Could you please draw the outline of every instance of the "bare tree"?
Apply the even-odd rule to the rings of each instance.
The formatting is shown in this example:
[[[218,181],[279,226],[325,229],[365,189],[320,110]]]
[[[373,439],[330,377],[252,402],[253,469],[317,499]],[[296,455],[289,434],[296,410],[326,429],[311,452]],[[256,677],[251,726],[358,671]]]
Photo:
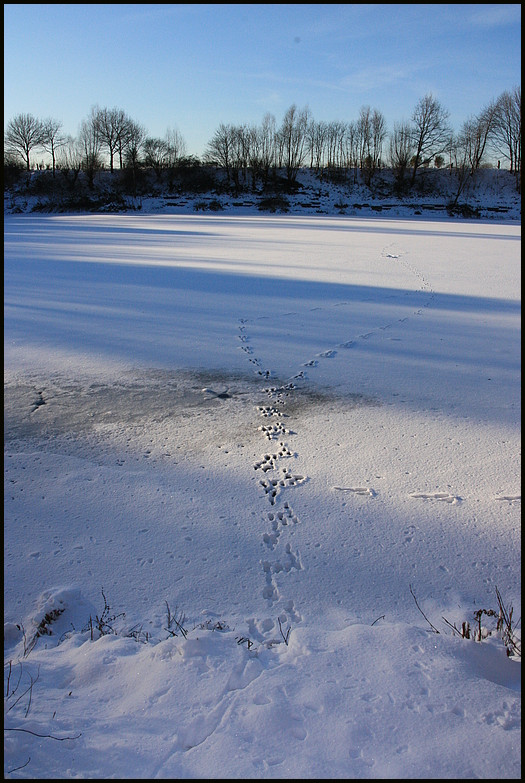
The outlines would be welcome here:
[[[328,169],[337,169],[343,166],[342,154],[344,146],[344,141],[347,129],[346,123],[339,121],[334,121],[326,124],[325,145],[325,162]]]
[[[497,153],[509,161],[510,169],[516,176],[516,188],[519,192],[521,188],[521,87],[516,87],[511,91],[504,92],[496,102],[496,114],[493,132],[493,143]]]
[[[78,137],[78,143],[81,151],[82,159],[82,168],[86,174],[88,179],[88,184],[92,188],[94,184],[94,177],[95,173],[101,166],[100,154],[102,146],[99,131],[99,124],[97,118],[97,109],[93,107],[87,119],[83,120],[80,126]]]
[[[187,153],[187,148],[186,143],[181,133],[176,129],[167,128],[165,139],[167,147],[167,154],[168,158],[167,163],[168,166],[175,166],[179,160],[185,157]]]
[[[308,150],[306,142],[307,138],[306,133],[309,121],[309,110],[305,108],[299,111],[296,106],[292,105],[286,112],[282,123],[278,133],[282,146],[283,164],[289,184],[294,184],[299,170],[303,164]]]
[[[52,167],[53,177],[55,177],[56,161],[57,151],[68,143],[68,137],[62,133],[62,123],[61,121],[49,118],[43,122],[43,128],[42,147],[50,154],[52,161]]]
[[[118,155],[119,162],[119,166],[121,170],[125,167],[125,161],[127,154],[127,150],[136,125],[132,119],[126,115],[124,115],[120,124],[118,125],[117,130],[116,149],[115,154]]]
[[[449,153],[452,166],[452,171],[456,185],[455,193],[450,205],[456,206],[459,198],[468,188],[472,180],[473,175],[472,162],[472,148],[473,138],[471,126],[468,121],[464,125],[461,132],[456,136],[451,138],[449,149]]]
[[[275,138],[276,134],[275,119],[271,114],[267,113],[263,119],[262,124],[248,130],[250,139],[249,144],[249,164],[252,170],[252,186],[254,190],[257,177],[261,178],[263,186],[268,182],[270,169],[275,160]]]
[[[42,143],[44,138],[44,127],[41,121],[30,114],[19,114],[8,122],[5,134],[5,146],[7,151],[17,156],[21,157],[25,164],[27,171],[31,170],[30,155],[34,149],[42,147]]]
[[[383,114],[378,110],[374,108],[372,115],[372,152],[374,164],[374,171],[381,166],[383,150],[383,145],[387,136],[387,129],[386,120]]]
[[[328,123],[321,121],[316,121],[312,119],[308,125],[306,133],[306,140],[307,148],[310,160],[310,168],[315,169],[316,172],[321,172],[321,179],[325,160],[325,150],[328,127]]]
[[[231,179],[231,172],[235,154],[235,139],[236,131],[234,126],[221,123],[215,133],[212,139],[208,144],[206,155],[207,160],[216,164],[224,169],[229,183]]]
[[[348,169],[353,168],[353,180],[355,185],[358,180],[359,143],[359,134],[356,122],[351,122],[347,124],[344,143],[345,143],[345,167]]]
[[[230,140],[231,144],[230,169],[231,177],[237,191],[241,188],[240,177],[242,171],[244,182],[246,182],[247,174],[251,153],[251,141],[252,135],[249,128],[244,125],[239,126],[230,126]]]
[[[384,116],[376,109],[372,110],[369,106],[361,108],[359,118],[356,125],[359,143],[359,165],[364,175],[366,184],[370,185],[372,177],[379,167],[382,154],[382,149],[386,134],[386,122]]]
[[[83,157],[82,147],[78,138],[67,136],[65,138],[65,142],[57,153],[57,169],[67,169],[69,168],[81,170],[82,169]]]
[[[124,145],[122,151],[124,158],[124,163],[132,168],[136,170],[138,167],[143,146],[147,136],[145,128],[139,123],[130,120],[128,126]]]
[[[114,171],[114,158],[119,149],[123,150],[125,142],[129,120],[122,109],[115,108],[111,109],[105,108],[101,109],[97,107],[94,113],[94,120],[96,124],[101,148],[106,148],[109,156],[110,171]],[[121,168],[122,166],[122,157],[121,159]]]
[[[428,165],[433,158],[447,149],[450,143],[451,130],[448,124],[448,118],[449,114],[432,95],[428,94],[419,101],[412,116],[412,139],[414,150],[411,184],[414,184],[417,171],[422,165]]]
[[[409,123],[406,122],[394,123],[394,128],[390,137],[389,150],[390,163],[395,173],[398,188],[403,186],[406,171],[414,154],[412,129]]]
[[[133,195],[137,194],[137,178],[141,155],[146,137],[146,129],[139,123],[129,120],[126,131],[126,135],[121,147],[119,147],[119,156],[124,158],[124,163],[131,171],[131,182]]]
[[[268,113],[264,116],[260,129],[260,153],[264,168],[268,171],[275,162],[275,138],[277,133],[275,117],[272,114]]]
[[[110,172],[114,170],[114,160],[118,156],[120,170],[124,165],[124,160],[129,143],[136,143],[138,124],[133,121],[122,109],[116,108],[109,109],[96,107],[94,111],[94,120],[96,124],[101,147],[101,149],[106,149],[109,157]]]
[[[473,172],[480,168],[485,154],[490,143],[490,139],[493,135],[497,118],[497,105],[494,101],[487,106],[473,120],[470,127],[471,135],[470,143],[471,147],[470,154],[470,159],[471,167]]]
[[[372,142],[371,113],[370,107],[361,107],[359,117],[356,123],[356,129],[358,140],[359,167],[363,171],[367,164],[367,160],[370,156],[370,151]]]
[[[251,187],[254,192],[256,189],[256,181],[261,172],[259,128],[256,126],[252,126],[245,129],[248,137],[248,166],[251,173]]]
[[[57,152],[56,166],[69,188],[74,190],[80,172],[83,166],[83,151],[79,139],[71,136],[67,136],[64,143]]]
[[[461,157],[470,168],[470,173],[473,174],[480,168],[486,151],[489,139],[494,127],[495,111],[495,104],[492,104],[479,115],[471,118],[465,121],[457,137],[453,146],[460,147],[462,151]]]
[[[142,146],[144,155],[144,164],[148,167],[152,168],[155,172],[158,180],[162,178],[162,170],[166,168],[167,164],[169,151],[167,143],[164,139],[148,137],[143,142]]]
[[[239,158],[240,166],[243,172],[244,184],[246,184],[248,176],[248,172],[253,154],[252,143],[253,145],[253,135],[251,132],[250,127],[246,125],[243,125],[238,127],[238,138]]]

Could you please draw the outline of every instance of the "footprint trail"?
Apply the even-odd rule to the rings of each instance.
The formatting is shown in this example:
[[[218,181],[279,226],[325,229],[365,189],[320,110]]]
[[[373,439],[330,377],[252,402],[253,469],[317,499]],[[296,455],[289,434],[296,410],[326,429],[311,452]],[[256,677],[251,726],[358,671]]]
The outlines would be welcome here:
[[[289,500],[289,493],[308,481],[308,476],[293,469],[294,462],[300,456],[288,441],[297,434],[292,425],[289,403],[308,383],[310,369],[315,373],[321,372],[325,363],[345,357],[345,352],[357,346],[360,342],[383,337],[389,329],[406,323],[413,317],[421,316],[432,303],[435,294],[428,279],[405,258],[406,253],[396,251],[392,245],[381,252],[381,261],[396,264],[408,271],[415,283],[412,291],[400,292],[399,297],[407,296],[408,312],[398,318],[378,324],[369,330],[349,335],[305,361],[296,363],[298,368],[284,383],[261,387],[261,394],[266,396],[268,403],[257,405],[256,414],[264,422],[257,427],[267,445],[266,450],[253,465],[254,470],[262,474],[257,484],[262,502],[268,504],[269,510],[262,514],[262,544],[269,556],[261,559],[263,581],[262,596],[272,614],[260,623],[261,633],[276,633],[275,612],[279,623],[299,622],[301,618],[293,600],[287,595],[287,576],[293,571],[303,571],[299,550],[292,549],[291,535],[294,527],[301,524]],[[263,380],[270,381],[275,377],[274,372],[254,350],[250,328],[253,319],[241,318],[238,323],[238,340],[255,374]],[[456,505],[462,501],[461,497],[445,492],[411,492],[410,497],[419,500]],[[376,490],[364,484],[331,487],[334,491],[346,493],[371,500],[377,498]],[[311,308],[311,312],[325,314],[334,308],[351,308],[355,303],[350,300]],[[512,503],[519,502],[519,496],[502,495],[496,499]],[[287,323],[300,313],[283,312],[282,317],[287,316]]]

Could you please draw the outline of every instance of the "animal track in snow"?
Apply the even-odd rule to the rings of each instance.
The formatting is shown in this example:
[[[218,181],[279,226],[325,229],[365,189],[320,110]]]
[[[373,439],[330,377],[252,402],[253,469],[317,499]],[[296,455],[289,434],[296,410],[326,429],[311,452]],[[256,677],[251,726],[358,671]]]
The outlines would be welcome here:
[[[283,527],[291,525],[299,524],[299,520],[287,502],[285,502],[282,510],[274,512],[270,512],[268,515],[268,521],[271,523],[272,531],[263,535],[263,542],[273,551],[277,543]]]
[[[272,575],[272,571],[271,564],[267,561],[262,561],[263,571],[265,575],[265,581],[266,583],[262,594],[264,599],[270,601],[270,605],[279,600],[280,595]]]
[[[276,530],[275,532],[263,534],[263,541],[268,547],[272,551],[274,550],[277,544],[281,532]]]
[[[289,573],[292,569],[302,569],[300,558],[286,541],[292,532],[290,527],[300,522],[287,503],[280,502],[281,491],[308,481],[307,477],[285,468],[278,472],[280,459],[296,456],[285,442],[285,436],[296,434],[285,425],[286,405],[296,388],[295,381],[308,382],[309,378],[305,368],[323,368],[324,360],[340,356],[340,349],[358,348],[366,340],[383,339],[393,340],[400,339],[392,335],[393,327],[410,319],[415,313],[422,314],[424,307],[428,307],[435,295],[429,283],[417,269],[410,266],[403,258],[405,254],[393,248],[385,248],[382,254],[384,258],[402,266],[415,277],[414,285],[404,293],[411,298],[406,301],[401,317],[391,322],[385,318],[381,324],[369,324],[369,330],[351,335],[340,335],[341,342],[321,352],[299,365],[304,368],[289,376],[288,381],[280,386],[275,375],[268,367],[265,359],[254,354],[248,332],[250,319],[240,319],[238,337],[241,348],[261,379],[271,380],[276,384],[261,390],[269,399],[269,405],[259,405],[256,409],[260,416],[267,420],[258,430],[271,445],[267,444],[268,451],[252,467],[266,475],[257,482],[272,507],[266,516],[268,526],[262,537],[262,542],[272,554],[281,551],[281,555],[276,561],[265,560],[261,561],[265,578],[263,597],[272,607],[276,602],[287,611],[279,617],[280,621],[298,622],[302,619],[293,606],[293,601],[284,602],[284,597],[280,593],[286,580],[276,575]],[[365,485],[331,487],[336,491],[351,493],[364,498],[374,498],[378,495],[373,488]],[[433,493],[413,493],[411,497],[457,504],[462,499],[447,493],[437,492]],[[353,302],[346,301],[327,304],[322,307],[310,308],[311,312],[328,310],[332,307],[351,307]],[[404,530],[405,544],[410,544],[414,539],[416,531],[412,525]],[[269,632],[275,627],[275,621],[269,617],[263,624],[263,632]],[[283,311],[280,315],[292,319],[300,313]],[[508,495],[497,499],[513,502],[519,497]],[[260,321],[268,317],[264,316],[254,320]]]
[[[42,406],[46,404],[46,401],[43,396],[43,390],[40,390],[36,392],[36,397],[33,403],[33,405],[31,409],[31,413],[33,413],[37,410]]]
[[[291,382],[277,387],[274,386],[265,388],[263,390],[270,399],[277,400],[280,404],[284,404],[285,399],[296,389],[296,385]]]
[[[301,615],[296,611],[293,600],[287,600],[283,605],[284,612],[286,612],[287,618],[289,621],[299,622],[303,619]],[[285,618],[281,617],[281,621],[284,622],[286,621]]]
[[[279,486],[292,486],[303,483],[307,480],[305,476],[294,474],[287,468],[283,468],[283,478],[279,482]]]
[[[270,417],[274,416],[279,417],[287,416],[282,411],[272,406],[258,406],[257,409],[261,416],[266,417]]]
[[[150,565],[154,564],[154,558],[150,557],[148,558],[137,558],[136,561],[139,566]]]
[[[334,486],[333,489],[339,491],[347,492],[351,492],[359,495],[371,497],[375,497],[377,494],[372,488],[368,487],[344,487]]]
[[[281,479],[260,480],[259,484],[261,485],[271,504],[274,505],[280,488],[292,486],[305,482],[307,478],[301,475],[293,474],[286,467],[283,471],[283,475]]]
[[[272,403],[268,405],[259,405],[256,409],[259,415],[269,421],[258,428],[267,441],[272,442],[273,450],[263,454],[261,458],[253,464],[253,468],[265,474],[274,474],[258,481],[273,508],[266,516],[271,528],[262,534],[263,543],[272,553],[282,541],[281,536],[288,526],[298,524],[299,520],[287,502],[281,505],[277,503],[278,496],[281,490],[304,482],[307,478],[286,468],[278,472],[279,460],[296,456],[284,441],[283,436],[293,434],[285,425],[283,419],[288,416],[283,410],[290,396],[296,388],[294,381],[307,379],[304,371],[300,371],[282,385],[268,386],[262,390]],[[272,607],[277,601],[281,602],[285,611],[280,614],[281,621],[301,621],[301,617],[295,610],[293,600],[283,601],[275,578],[276,574],[285,574],[294,569],[301,570],[302,566],[298,554],[292,551],[291,544],[287,543],[281,556],[273,562],[266,560],[262,561],[265,580],[262,596]],[[269,379],[273,374],[265,369],[262,361],[254,356],[246,329],[247,319],[241,319],[239,333],[242,350],[253,355],[248,359],[256,368],[259,376]],[[275,626],[274,620],[267,619],[264,630],[271,631]],[[312,360],[311,366],[317,365],[317,361]],[[296,312],[285,315],[295,316]]]
[[[506,501],[512,504],[512,503],[516,503],[521,502],[521,495],[502,495],[496,497],[495,500],[500,501]]]
[[[415,287],[405,291],[405,295],[416,294],[426,294],[426,300],[415,305],[411,315],[422,315],[423,309],[429,307],[435,295],[430,283],[418,268],[405,261],[406,252],[393,248],[385,247],[381,253],[382,258],[391,260],[403,267],[415,280]],[[375,327],[370,331],[356,335],[351,339],[338,343],[339,348],[350,348],[356,345],[357,341],[376,337],[386,330],[394,326],[394,323],[386,323]],[[319,359],[334,358],[339,352],[334,348],[323,351],[301,365],[305,367],[319,367]],[[317,307],[310,308],[310,312],[323,311],[337,307],[349,307],[354,303],[351,301],[341,301]],[[239,325],[240,338],[244,344],[251,340],[245,332],[246,326],[250,319],[239,319]],[[249,359],[259,368],[258,374],[267,378],[272,377],[272,371],[263,369],[262,362],[258,359]],[[306,374],[302,371],[291,377],[295,379],[307,379]],[[300,314],[294,311],[292,312],[282,312],[281,317],[287,316],[292,317]],[[402,323],[408,320],[409,316],[398,318],[396,323]],[[262,320],[268,316],[264,316],[255,320]]]
[[[285,428],[281,423],[271,425],[263,425],[258,428],[264,435],[270,441],[282,435],[288,434],[291,432]]]
[[[290,544],[286,544],[284,556],[278,560],[271,562],[267,560],[261,561],[266,583],[263,592],[263,598],[273,603],[279,600],[280,594],[274,576],[281,573],[288,573],[293,569],[298,570],[302,570],[302,566],[298,552],[293,552]]]
[[[282,458],[294,456],[293,454],[287,446],[282,442],[279,443],[280,448],[278,452],[271,454],[265,454],[259,461],[254,464],[254,469],[256,470],[260,469],[264,472],[275,469],[278,460]]]
[[[266,573],[277,574],[283,572],[288,572],[293,569],[302,570],[302,565],[298,553],[292,551],[291,544],[287,543],[285,549],[285,556],[280,559],[273,562],[265,561],[262,562],[264,572]]]
[[[459,496],[450,495],[449,493],[440,492],[435,493],[411,493],[410,496],[414,498],[419,498],[427,500],[435,500],[445,502],[451,504],[456,504],[462,501]]]
[[[521,704],[519,700],[509,701],[511,699],[503,701],[501,709],[497,709],[492,712],[485,713],[481,715],[481,720],[488,725],[500,727],[505,731],[512,730],[519,730],[521,726]]]

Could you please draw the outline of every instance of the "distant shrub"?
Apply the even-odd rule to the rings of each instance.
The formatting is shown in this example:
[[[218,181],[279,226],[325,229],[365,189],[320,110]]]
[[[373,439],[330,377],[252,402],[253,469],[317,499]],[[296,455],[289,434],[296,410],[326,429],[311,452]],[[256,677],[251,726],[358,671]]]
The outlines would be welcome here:
[[[479,209],[471,207],[469,204],[462,204],[448,203],[446,209],[448,215],[452,217],[475,218],[480,218],[481,216]]]
[[[189,157],[180,159],[175,166],[171,167],[167,172],[168,186],[170,192],[191,193],[202,193],[214,190],[217,184],[217,180],[215,171],[212,167],[202,165],[200,161],[193,157]]]
[[[258,204],[258,209],[261,211],[266,211],[274,213],[278,211],[285,213],[289,211],[290,207],[290,203],[288,199],[281,195],[274,195],[261,199]]]
[[[213,199],[210,201],[201,201],[195,202],[194,207],[194,211],[211,211],[215,212],[223,210],[223,206],[218,199]]]
[[[347,183],[348,177],[348,173],[346,169],[338,168],[328,168],[323,171],[323,179],[328,182],[335,184],[342,185]]]
[[[25,171],[22,165],[16,161],[7,160],[4,163],[3,179],[4,183],[4,190],[11,188],[20,183],[24,179]]]

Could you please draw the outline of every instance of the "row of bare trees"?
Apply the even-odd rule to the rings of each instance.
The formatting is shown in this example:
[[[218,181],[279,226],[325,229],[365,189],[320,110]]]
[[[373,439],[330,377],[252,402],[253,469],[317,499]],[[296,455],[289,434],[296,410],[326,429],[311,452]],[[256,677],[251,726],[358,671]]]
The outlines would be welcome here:
[[[459,132],[454,133],[448,122],[449,114],[432,94],[428,94],[417,103],[409,121],[395,123],[389,134],[383,113],[368,106],[362,107],[356,122],[327,122],[314,120],[308,108],[299,109],[294,105],[287,110],[279,126],[272,114],[267,114],[259,126],[220,124],[208,144],[202,162],[215,165],[224,170],[228,183],[236,188],[260,181],[264,186],[274,169],[283,170],[290,185],[294,183],[300,168],[308,166],[322,176],[327,172],[352,172],[356,181],[359,172],[368,185],[380,167],[389,166],[394,170],[399,184],[414,184],[418,170],[424,167],[450,165],[458,172],[458,182],[465,180],[483,165],[489,155],[507,162],[509,170],[515,174],[518,190],[521,182],[521,87],[506,92],[464,123]],[[164,139],[149,137],[144,126],[130,118],[123,110],[94,107],[81,124],[76,139],[63,134],[61,122],[51,119],[42,121],[29,114],[21,114],[9,121],[5,133],[6,156],[20,160],[29,172],[36,152],[43,150],[49,154],[53,175],[56,168],[85,172],[91,184],[95,172],[105,165],[112,171],[117,167],[130,169],[135,172],[141,167],[152,168],[160,179],[164,170],[175,166],[186,157],[186,143],[178,131],[168,129]]]
[[[300,110],[293,104],[284,115],[281,125],[277,126],[274,116],[267,113],[260,126],[220,124],[208,146],[205,158],[225,169],[228,179],[238,187],[242,177],[260,178],[263,183],[267,181],[272,168],[283,170],[289,183],[293,184],[301,167],[307,166],[321,174],[326,171],[361,169],[368,181],[380,165],[383,145],[386,135],[386,122],[381,113],[368,107],[361,109],[359,120],[355,123],[314,121],[307,108]]]
[[[233,183],[238,186],[241,177],[260,175],[264,182],[272,166],[285,170],[289,181],[293,182],[299,169],[305,165],[318,172],[353,171],[356,180],[359,171],[368,185],[374,174],[385,165],[393,167],[400,185],[408,176],[408,184],[413,185],[418,171],[421,167],[450,165],[466,177],[470,176],[485,163],[489,154],[507,160],[510,171],[516,174],[516,186],[520,185],[521,163],[521,89],[516,87],[512,92],[506,92],[465,123],[456,135],[448,123],[449,114],[432,95],[427,95],[417,103],[410,121],[395,123],[392,133],[388,134],[385,118],[379,110],[363,107],[356,122],[321,122],[313,120],[307,109],[299,110],[293,105],[285,114],[281,126],[277,127],[273,115],[266,115],[261,126],[233,125],[220,125],[208,146],[207,157],[223,168]]]

